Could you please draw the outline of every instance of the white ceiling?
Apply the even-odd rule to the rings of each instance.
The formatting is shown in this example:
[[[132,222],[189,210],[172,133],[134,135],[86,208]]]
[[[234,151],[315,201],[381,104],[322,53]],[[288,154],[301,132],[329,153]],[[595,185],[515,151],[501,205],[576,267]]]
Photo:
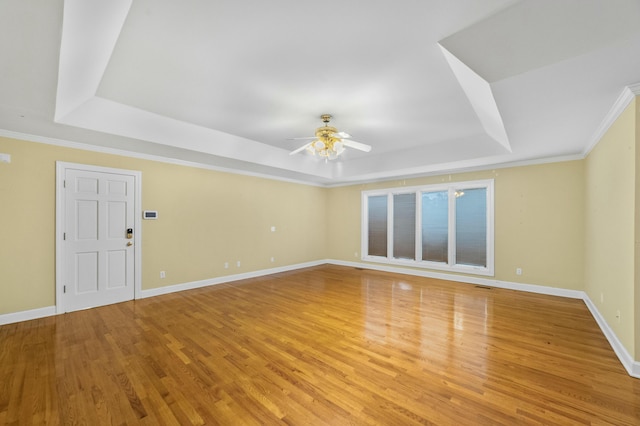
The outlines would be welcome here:
[[[589,150],[603,122],[625,88],[640,83],[640,0],[326,0],[322,2],[287,0],[261,1],[205,0],[1,0],[0,5],[0,129],[6,134],[21,134],[87,144],[112,149],[322,185],[327,185],[524,162],[581,157]],[[340,159],[328,163],[303,153],[291,157],[288,153],[305,142],[286,139],[313,135],[323,113],[333,114],[332,125],[374,148],[369,154],[349,149]]]

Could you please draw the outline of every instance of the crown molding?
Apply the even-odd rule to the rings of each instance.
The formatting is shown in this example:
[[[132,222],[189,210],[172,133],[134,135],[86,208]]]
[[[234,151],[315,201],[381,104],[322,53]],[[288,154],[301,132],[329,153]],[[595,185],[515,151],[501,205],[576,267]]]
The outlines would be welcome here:
[[[0,128],[0,137],[33,143],[38,143],[60,147],[94,152],[104,154],[120,156],[142,160],[151,161],[175,165],[202,169],[220,172],[253,177],[302,185],[318,187],[327,187],[325,185],[318,183],[277,176],[261,173],[247,171],[185,160],[127,150],[77,142],[51,137],[25,133],[8,130]]]
[[[374,178],[341,182],[323,185],[327,188],[334,188],[368,184],[374,184],[402,180],[424,178],[422,177],[440,176],[476,172],[491,171],[508,168],[532,166],[539,165],[582,160],[585,158],[583,154],[578,154],[559,156],[513,161],[509,161],[485,164],[481,164],[476,166],[452,166],[430,171],[417,171],[413,173],[407,173],[375,179]]]
[[[510,161],[464,167],[459,165],[431,171],[415,171],[411,173],[402,173],[395,176],[386,176],[380,178],[358,179],[333,183],[319,183],[229,168],[204,164],[196,162],[170,158],[162,156],[76,142],[44,136],[0,129],[0,137],[4,137],[38,143],[128,157],[138,159],[223,172],[297,184],[325,188],[330,188],[388,181],[454,173],[459,173],[488,170],[578,160],[586,158],[608,130],[640,92],[640,82],[625,87],[593,135],[587,147],[580,153],[572,155],[516,161]]]
[[[602,122],[596,130],[589,143],[583,152],[583,157],[589,156],[589,154],[613,124],[635,98],[636,96],[640,95],[640,83],[636,83],[625,87],[622,92],[605,117]]]

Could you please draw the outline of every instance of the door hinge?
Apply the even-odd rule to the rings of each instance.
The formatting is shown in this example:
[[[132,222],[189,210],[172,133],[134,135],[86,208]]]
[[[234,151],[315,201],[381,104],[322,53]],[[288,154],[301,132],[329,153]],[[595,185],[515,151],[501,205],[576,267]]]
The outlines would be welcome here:
[[[63,188],[66,188],[66,180],[63,180]]]
[[[66,293],[66,285],[64,285],[63,288],[63,293]]]
[[[63,233],[63,240],[66,240],[66,233],[67,232]]]

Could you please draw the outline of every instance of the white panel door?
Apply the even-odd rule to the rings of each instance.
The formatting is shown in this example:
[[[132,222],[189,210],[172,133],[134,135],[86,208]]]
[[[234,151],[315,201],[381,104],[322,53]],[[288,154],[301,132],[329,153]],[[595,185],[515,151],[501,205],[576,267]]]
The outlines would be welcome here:
[[[135,269],[134,239],[135,181],[133,175],[72,169],[68,168],[65,172],[64,181],[64,286],[63,295],[65,312],[115,303],[134,299],[135,289],[134,285]]]

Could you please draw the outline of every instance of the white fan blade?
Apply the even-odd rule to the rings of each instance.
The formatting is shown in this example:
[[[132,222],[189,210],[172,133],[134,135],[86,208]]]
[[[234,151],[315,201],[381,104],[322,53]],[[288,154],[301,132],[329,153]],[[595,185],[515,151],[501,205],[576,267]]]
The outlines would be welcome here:
[[[371,146],[366,144],[351,140],[342,140],[343,144],[348,147],[356,149],[362,151],[366,152],[370,152],[372,148]]]
[[[350,134],[346,132],[341,131],[339,132],[333,133],[332,136],[335,137],[343,139],[346,138],[351,138],[351,136]]]
[[[311,137],[311,136],[309,137],[304,137],[290,138],[285,139],[287,140],[310,140],[318,138],[315,136]]]
[[[294,155],[302,151],[308,147],[312,145],[313,142],[310,142],[306,144],[289,153],[289,155]]]

